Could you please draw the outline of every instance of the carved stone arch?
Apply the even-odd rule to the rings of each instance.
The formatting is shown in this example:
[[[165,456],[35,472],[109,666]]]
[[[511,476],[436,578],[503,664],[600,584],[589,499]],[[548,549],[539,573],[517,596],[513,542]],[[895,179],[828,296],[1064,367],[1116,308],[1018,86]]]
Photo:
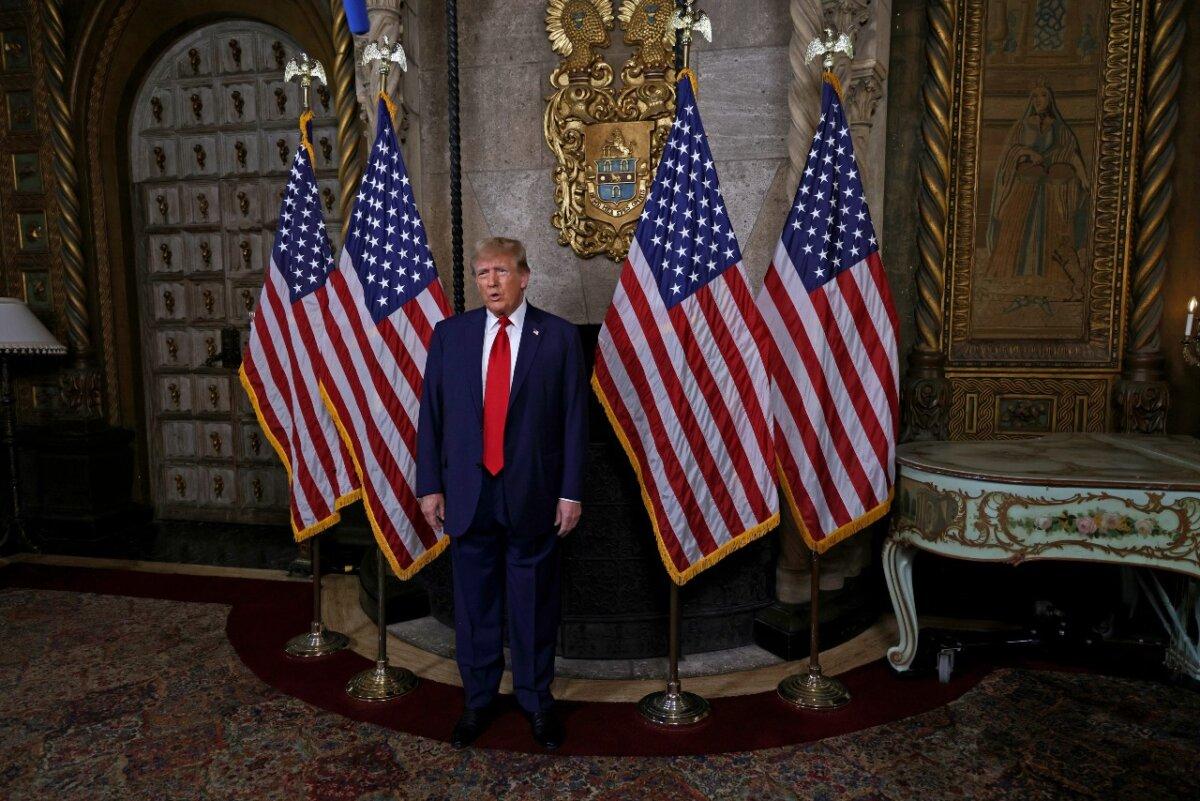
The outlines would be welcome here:
[[[74,57],[67,88],[79,158],[80,225],[83,237],[85,287],[94,365],[102,375],[106,423],[136,431],[137,473],[134,495],[148,499],[147,450],[136,296],[135,292],[129,155],[132,100],[151,64],[170,44],[197,28],[221,20],[249,20],[269,24],[290,34],[300,45],[326,65],[333,66],[334,48],[330,4],[321,0],[301,0],[287,4],[248,4],[231,0],[192,0],[186,4],[167,0],[101,0],[78,23],[78,38],[68,46]]]

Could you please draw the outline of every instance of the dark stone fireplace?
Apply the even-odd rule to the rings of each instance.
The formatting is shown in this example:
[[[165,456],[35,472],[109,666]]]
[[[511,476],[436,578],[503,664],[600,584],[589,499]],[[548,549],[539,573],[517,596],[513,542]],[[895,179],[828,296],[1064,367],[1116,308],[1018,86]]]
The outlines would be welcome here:
[[[563,617],[558,641],[561,657],[630,659],[661,656],[667,653],[669,583],[632,468],[598,402],[590,392],[590,443],[583,514],[579,527],[563,543]],[[685,585],[681,591],[683,620],[682,644],[685,654],[738,647],[753,643],[754,615],[773,601],[776,538],[773,532],[729,556]],[[436,560],[416,577],[428,590],[431,614],[446,625],[453,625],[453,600],[449,557]],[[589,375],[600,326],[579,326]]]

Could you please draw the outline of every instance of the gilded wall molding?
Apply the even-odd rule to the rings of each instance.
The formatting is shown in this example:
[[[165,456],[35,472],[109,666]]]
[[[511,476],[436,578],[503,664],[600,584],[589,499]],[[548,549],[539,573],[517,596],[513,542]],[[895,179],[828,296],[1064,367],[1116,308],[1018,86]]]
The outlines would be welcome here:
[[[1129,325],[1123,374],[1115,400],[1121,430],[1142,433],[1164,433],[1170,401],[1170,387],[1164,376],[1160,332],[1163,307],[1162,291],[1168,266],[1169,212],[1173,198],[1174,132],[1178,118],[1178,93],[1182,72],[1181,55],[1185,31],[1183,0],[1154,0],[1145,79],[1145,102],[1141,126],[1142,135],[1137,220],[1138,225],[1131,280]]]
[[[120,425],[121,391],[117,360],[111,356],[118,353],[112,290],[113,276],[107,241],[108,224],[107,215],[107,199],[102,191],[92,191],[90,195],[97,298],[101,310],[100,321],[101,342],[105,353],[111,355],[103,359],[104,385],[104,407],[109,424]],[[110,19],[101,48],[94,63],[87,100],[87,119],[101,119],[104,96],[113,56],[131,16],[138,6],[137,0],[120,3]],[[89,186],[96,188],[104,185],[100,137],[89,137],[86,141],[88,154]]]
[[[1178,119],[1178,93],[1182,72],[1181,54],[1185,30],[1183,18],[1184,0],[1157,0],[1154,5],[1148,67],[1145,83],[1146,104],[1142,124],[1143,137],[1138,206],[1138,231],[1135,247],[1135,264],[1132,279],[1132,307],[1128,347],[1131,353],[1159,352],[1161,346],[1159,332],[1163,306],[1162,289],[1168,263],[1166,250],[1169,238],[1168,215],[1173,197],[1172,170],[1175,158],[1174,132]]]
[[[76,164],[77,158],[71,110],[67,101],[65,84],[67,63],[61,0],[43,0],[41,6],[49,106],[50,131],[54,155],[55,192],[60,246],[56,249],[61,261],[68,337],[77,362],[88,362],[92,352],[89,311],[80,218],[79,179]]]
[[[943,372],[942,337],[945,296],[945,267],[947,224],[949,206],[951,86],[952,74],[951,58],[955,31],[955,0],[931,0],[927,7],[928,29],[925,52],[927,73],[922,86],[923,111],[922,130],[923,149],[919,161],[920,190],[918,196],[918,247],[920,260],[916,272],[917,295],[915,309],[917,336],[910,356],[903,392],[901,437],[904,441],[948,438],[950,389]]]
[[[362,167],[362,131],[355,88],[354,43],[348,25],[342,0],[329,0],[333,18],[332,35],[335,52],[333,63],[333,88],[337,120],[341,220],[349,219]]]
[[[929,30],[926,45],[927,74],[922,87],[924,110],[921,129],[924,149],[919,162],[920,190],[918,197],[919,230],[918,239],[920,262],[917,272],[918,301],[916,307],[917,337],[916,348],[936,353],[941,349],[945,279],[946,231],[949,207],[951,85],[952,75],[951,57],[955,28],[954,0],[932,0],[927,7]]]

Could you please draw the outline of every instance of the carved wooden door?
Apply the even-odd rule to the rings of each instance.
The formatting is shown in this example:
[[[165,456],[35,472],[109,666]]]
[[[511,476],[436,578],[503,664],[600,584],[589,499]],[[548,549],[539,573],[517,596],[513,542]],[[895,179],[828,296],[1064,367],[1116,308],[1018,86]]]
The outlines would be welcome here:
[[[285,61],[300,52],[294,40],[279,30],[262,24],[241,21],[213,23],[176,42],[158,61],[137,95],[130,136],[137,280],[151,480],[158,515],[163,518],[219,520],[233,522],[285,522],[288,497],[285,473],[253,414],[235,370],[211,363],[222,350],[222,329],[235,328],[244,344],[271,250],[279,206],[298,139],[299,87],[282,81]],[[337,231],[336,128],[330,91],[323,87],[313,93],[315,146],[319,179],[330,228]]]

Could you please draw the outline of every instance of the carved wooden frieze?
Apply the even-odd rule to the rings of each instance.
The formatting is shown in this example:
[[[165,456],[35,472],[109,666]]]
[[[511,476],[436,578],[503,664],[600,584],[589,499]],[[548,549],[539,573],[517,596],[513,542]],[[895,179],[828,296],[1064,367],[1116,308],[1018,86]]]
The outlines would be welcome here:
[[[949,427],[950,436],[955,439],[1000,438],[1016,438],[1066,432],[1102,432],[1109,428],[1109,406],[1107,400],[1112,382],[1112,378],[1077,378],[1058,375],[1031,376],[1011,374],[956,376],[952,381]]]

